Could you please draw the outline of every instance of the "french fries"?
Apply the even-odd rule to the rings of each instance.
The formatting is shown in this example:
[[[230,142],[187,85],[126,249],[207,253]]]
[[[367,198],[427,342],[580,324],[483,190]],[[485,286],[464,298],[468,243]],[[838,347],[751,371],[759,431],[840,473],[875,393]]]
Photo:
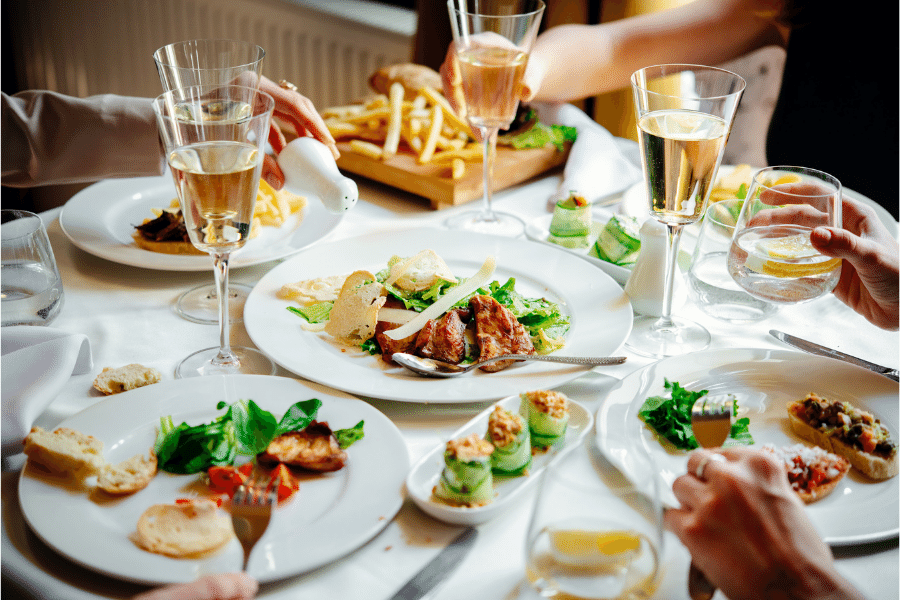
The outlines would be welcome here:
[[[416,90],[407,89],[400,81],[393,81],[386,94],[378,94],[358,104],[328,108],[322,111],[322,116],[333,137],[339,141],[349,142],[349,150],[375,160],[388,160],[399,153],[413,154],[418,165],[441,165],[441,176],[457,180],[467,173],[466,162],[482,162],[482,146],[474,141],[471,128],[465,120],[455,113],[447,100],[440,91],[426,84]]]

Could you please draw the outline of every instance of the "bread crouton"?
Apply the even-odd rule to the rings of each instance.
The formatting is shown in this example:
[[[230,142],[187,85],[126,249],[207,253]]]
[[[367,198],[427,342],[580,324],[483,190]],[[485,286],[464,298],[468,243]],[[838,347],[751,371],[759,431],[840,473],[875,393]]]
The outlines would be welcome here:
[[[361,270],[353,273],[347,277],[332,308],[329,320],[325,327],[325,331],[347,345],[359,346],[374,335],[379,309],[385,304],[387,297],[383,285],[377,282],[374,275],[367,271]]]
[[[157,473],[157,460],[154,453],[150,452],[149,457],[145,457],[140,454],[118,464],[106,464],[99,474],[97,483],[98,487],[109,494],[116,495],[124,495],[134,493],[146,487]]]
[[[30,461],[39,465],[48,471],[60,476],[87,477],[98,473],[106,463],[103,457],[103,443],[94,437],[69,428],[61,427],[51,432],[34,426],[24,440],[24,452]]]
[[[105,395],[109,395],[134,389],[159,382],[162,374],[156,369],[134,363],[121,367],[115,368],[107,367],[96,377],[93,383],[93,387]]]

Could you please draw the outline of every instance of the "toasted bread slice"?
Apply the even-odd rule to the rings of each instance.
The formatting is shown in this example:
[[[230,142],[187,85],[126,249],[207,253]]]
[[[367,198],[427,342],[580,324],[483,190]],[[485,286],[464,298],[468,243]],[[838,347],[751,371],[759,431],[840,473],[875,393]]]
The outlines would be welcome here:
[[[162,376],[158,370],[135,363],[116,368],[107,367],[96,377],[93,383],[93,387],[105,395],[109,395],[134,389],[159,382]]]
[[[162,241],[151,240],[144,237],[138,233],[134,233],[132,236],[136,245],[140,248],[146,250],[159,253],[179,255],[205,255],[205,252],[195,247],[192,243],[183,241],[174,241],[170,240]]]
[[[376,282],[375,275],[367,271],[361,270],[350,274],[345,281],[331,311],[329,320],[324,330],[342,342],[351,345],[359,346],[375,334],[378,312],[388,298],[381,283]]]
[[[151,506],[140,517],[137,526],[137,541],[139,545],[150,552],[178,558],[194,556],[216,550],[228,542],[233,537],[233,530],[230,518],[219,511],[212,500],[199,499],[191,502],[172,504],[159,504]]]
[[[34,426],[24,440],[24,451],[29,460],[39,465],[48,471],[60,476],[86,477],[97,474],[105,464],[103,456],[103,443],[94,437],[69,428],[61,427],[51,432]]]
[[[782,461],[792,487],[803,502],[808,504],[826,497],[832,493],[849,470],[851,466],[849,460],[844,457],[826,450],[819,446],[809,447],[799,443],[791,446],[777,447],[772,444],[765,444],[762,449],[773,454]]]
[[[99,488],[112,495],[125,495],[137,492],[146,487],[157,473],[157,460],[154,453],[150,452],[149,456],[136,455],[131,458],[116,465],[106,464],[100,472],[97,483]]]

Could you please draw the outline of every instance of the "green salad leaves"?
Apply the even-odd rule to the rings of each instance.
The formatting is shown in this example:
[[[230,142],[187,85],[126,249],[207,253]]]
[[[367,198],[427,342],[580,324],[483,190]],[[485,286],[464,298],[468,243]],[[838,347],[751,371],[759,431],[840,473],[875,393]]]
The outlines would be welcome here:
[[[667,440],[680,450],[691,450],[699,447],[691,426],[691,410],[696,400],[707,394],[708,390],[693,392],[686,390],[677,382],[671,382],[665,378],[664,388],[671,391],[671,397],[659,396],[648,397],[638,411],[638,416],[659,435]],[[749,419],[745,417],[735,420],[728,438],[723,447],[753,444],[753,439],[749,431]],[[737,412],[737,401],[735,400],[733,409]]]
[[[315,418],[322,403],[317,398],[294,403],[279,420],[271,413],[261,408],[252,400],[240,400],[230,405],[224,402],[218,402],[217,410],[226,409],[225,413],[209,423],[191,426],[184,422],[176,427],[171,416],[161,417],[154,449],[160,469],[175,474],[191,474],[204,471],[213,466],[232,465],[238,455],[254,456],[265,450],[274,438],[285,433],[305,429]],[[363,420],[352,428],[333,431],[342,449],[363,438]]]

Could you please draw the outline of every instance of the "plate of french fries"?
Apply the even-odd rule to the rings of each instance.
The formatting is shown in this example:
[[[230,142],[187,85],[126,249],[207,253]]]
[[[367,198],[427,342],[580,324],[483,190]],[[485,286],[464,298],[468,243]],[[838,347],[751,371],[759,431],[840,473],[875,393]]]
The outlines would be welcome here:
[[[105,180],[83,189],[67,202],[60,215],[60,225],[65,234],[74,245],[91,254],[117,263],[152,269],[175,271],[209,271],[211,257],[206,254],[171,254],[151,251],[137,246],[132,236],[136,226],[159,215],[161,210],[177,206],[177,195],[171,175],[164,176]],[[230,265],[233,269],[285,258],[324,238],[338,226],[344,214],[331,214],[318,200],[295,196],[283,190],[277,192],[262,180],[257,196],[250,238],[244,247],[231,254]]]
[[[321,114],[341,153],[338,163],[340,168],[430,199],[433,208],[443,208],[481,198],[483,147],[474,137],[467,121],[456,113],[442,92],[440,78],[436,72],[420,65],[405,64],[382,68],[369,79],[374,94],[356,103],[322,109]],[[520,183],[550,168],[564,163],[568,153],[552,147],[520,149],[498,146],[494,174],[495,191]]]

